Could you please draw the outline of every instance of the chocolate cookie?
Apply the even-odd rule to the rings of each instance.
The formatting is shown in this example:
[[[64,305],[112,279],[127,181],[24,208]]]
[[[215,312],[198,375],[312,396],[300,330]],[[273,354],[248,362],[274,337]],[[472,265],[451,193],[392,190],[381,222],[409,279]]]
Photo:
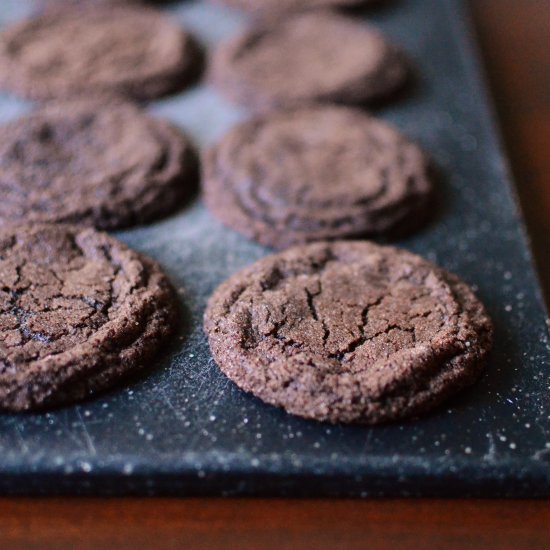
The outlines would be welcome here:
[[[393,92],[403,84],[407,75],[407,68],[400,51],[392,45],[377,31],[365,23],[334,14],[313,12],[300,14],[272,25],[262,24],[251,29],[221,45],[213,55],[211,70],[211,79],[230,99],[247,107],[265,109],[320,101],[346,103],[363,103]]]
[[[281,111],[254,118],[232,129],[205,155],[203,187],[205,201],[210,210],[227,225],[265,245],[280,248],[309,241],[375,234],[392,235],[416,228],[426,217],[432,189],[427,158],[420,149],[387,124],[355,109],[330,106],[313,106],[295,110]]]
[[[255,17],[264,18],[278,17],[295,12],[323,8],[353,8],[377,2],[378,0],[259,0],[212,0],[217,3],[244,10],[250,13]]]
[[[81,229],[72,226],[36,224],[19,226],[0,231],[0,410],[21,411],[53,406],[81,399],[112,385],[124,375],[132,373],[149,364],[175,326],[176,308],[172,291],[167,279],[154,261],[131,250],[117,240],[91,229]]]
[[[121,5],[126,6],[146,3],[146,0],[35,0],[35,4],[42,9],[61,9],[86,8],[99,6],[103,7],[108,6]]]
[[[164,3],[170,0],[35,0],[35,4],[41,9],[66,9],[81,8],[115,6],[113,5],[121,6],[142,5],[151,4],[151,5]]]
[[[196,186],[198,175],[196,158],[188,141],[180,132],[166,122],[153,118],[136,106],[117,101],[101,102],[76,100],[51,104],[31,114],[0,127],[0,225],[16,222],[29,221],[35,222],[56,221],[92,224],[100,228],[117,228],[150,221],[175,209]]]
[[[473,383],[481,373],[492,338],[492,325],[482,305],[467,286],[455,276],[406,251],[365,242],[336,242],[300,246],[262,259],[224,282],[211,297],[205,316],[205,328],[213,356],[222,371],[239,386],[270,404],[283,407],[290,413],[323,421],[373,424],[413,416],[431,409],[459,390]]]
[[[113,6],[86,10],[55,10],[13,25],[0,33],[0,87],[32,99],[44,99],[105,93],[126,95],[139,100],[153,99],[182,89],[196,76],[201,57],[196,42],[186,31],[157,12],[146,8]]]

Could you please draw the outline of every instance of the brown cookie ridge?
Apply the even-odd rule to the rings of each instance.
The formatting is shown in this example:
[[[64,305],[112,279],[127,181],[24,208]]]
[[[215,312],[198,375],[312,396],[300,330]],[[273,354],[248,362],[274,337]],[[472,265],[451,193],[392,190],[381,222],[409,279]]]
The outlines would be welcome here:
[[[131,250],[115,239],[91,229],[80,229],[72,226],[38,224],[21,226],[0,232],[0,409],[12,411],[34,410],[79,400],[111,386],[126,374],[132,373],[149,364],[173,330],[176,322],[176,309],[173,292],[167,279],[156,262]]]
[[[114,100],[104,101],[74,100],[54,103],[0,127],[0,193],[4,199],[0,202],[0,225],[27,222],[78,222],[104,229],[120,228],[150,221],[173,211],[196,189],[198,176],[197,159],[188,138],[168,123],[152,117],[135,105]]]
[[[403,419],[428,411],[477,379],[482,371],[492,340],[492,324],[484,308],[468,286],[454,275],[407,251],[366,242],[335,242],[300,246],[266,257],[228,279],[212,295],[205,314],[204,326],[213,356],[221,370],[240,387],[268,403],[285,408],[290,413],[320,421],[373,424]]]
[[[417,228],[427,217],[432,191],[430,163],[421,149],[386,123],[355,109],[331,106],[314,106],[284,111],[278,111],[255,117],[233,128],[204,157],[203,195],[207,206],[222,222],[262,244],[282,249],[292,245],[317,240],[374,235],[403,234]]]
[[[154,99],[184,89],[197,75],[201,54],[193,36],[156,10],[138,7],[111,6],[90,8],[83,13],[82,9],[53,10],[10,26],[0,33],[0,87],[27,98],[42,100],[108,93],[126,96],[139,100]]]
[[[211,59],[210,79],[230,99],[246,107],[259,110],[293,106],[314,102],[328,102],[362,104],[390,94],[402,86],[407,78],[408,70],[401,51],[387,41],[383,35],[366,23],[328,12],[300,13],[293,17],[271,24],[264,23],[253,27],[219,46]]]

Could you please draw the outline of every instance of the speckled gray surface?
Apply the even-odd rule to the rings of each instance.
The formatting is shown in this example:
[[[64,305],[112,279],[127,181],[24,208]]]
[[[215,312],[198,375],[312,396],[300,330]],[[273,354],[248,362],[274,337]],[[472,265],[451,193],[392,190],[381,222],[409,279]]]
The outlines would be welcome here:
[[[496,323],[496,344],[485,376],[475,387],[430,416],[409,423],[375,428],[330,426],[294,418],[241,392],[215,368],[200,324],[207,296],[227,276],[268,252],[220,225],[197,203],[162,223],[117,234],[129,244],[161,261],[181,294],[186,308],[186,327],[176,345],[149,375],[87,403],[44,414],[0,415],[0,491],[4,493],[156,494],[397,495],[550,496],[549,378],[550,352],[544,309],[514,202],[509,175],[497,139],[457,0],[398,0],[370,14],[373,20],[408,50],[418,69],[418,83],[408,96],[379,112],[426,146],[444,173],[442,211],[430,227],[402,244],[456,272],[477,288]],[[152,110],[187,129],[201,146],[210,143],[243,114],[233,109],[212,90],[198,87],[185,94],[151,105]],[[187,23],[209,44],[230,34],[242,24],[236,13],[190,1],[169,8],[175,17]],[[0,9],[1,24],[24,15],[29,6],[22,0],[4,0]],[[0,97],[0,117],[7,120],[28,107],[12,98]]]

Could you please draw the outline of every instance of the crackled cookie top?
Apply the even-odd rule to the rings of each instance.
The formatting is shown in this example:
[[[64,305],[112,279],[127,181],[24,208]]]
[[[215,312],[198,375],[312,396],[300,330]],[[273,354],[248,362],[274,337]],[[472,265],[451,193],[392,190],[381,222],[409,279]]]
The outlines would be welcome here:
[[[195,42],[186,31],[158,12],[146,8],[113,6],[102,8],[91,8],[84,13],[80,10],[55,10],[10,26],[0,34],[0,86],[9,91],[34,99],[45,99],[106,93],[126,95],[139,100],[153,99],[180,89],[196,74],[200,55]]]
[[[124,374],[137,369],[158,350],[160,344],[173,329],[175,316],[172,292],[169,283],[155,262],[132,251],[115,239],[91,229],[79,229],[73,226],[36,224],[19,226],[0,231],[0,409],[23,410],[61,403],[81,398],[99,389],[109,386]]]
[[[404,233],[419,226],[425,218],[432,188],[427,158],[419,148],[387,124],[355,109],[330,106],[317,106],[273,113],[254,118],[232,129],[205,155],[203,187],[206,204],[220,220],[251,238],[269,246],[280,248],[308,241],[374,234]]]
[[[258,25],[219,46],[213,57],[211,71],[212,81],[231,99],[248,108],[267,109],[321,101],[345,103],[362,103],[390,93],[403,84],[407,71],[402,54],[377,31],[365,23],[331,13],[323,12],[300,14],[271,25]]]
[[[320,420],[374,423],[411,416],[433,407],[449,395],[474,381],[480,373],[491,339],[491,324],[482,305],[467,286],[457,278],[419,257],[405,251],[364,242],[338,242],[299,246],[263,259],[230,278],[218,288],[210,300],[205,317],[205,328],[214,358],[222,371],[241,387],[269,403],[283,407],[291,413]]]
[[[0,225],[26,221],[48,222],[53,221],[86,223],[101,228],[116,228],[149,221],[175,209],[196,186],[197,172],[196,159],[188,139],[166,122],[155,119],[134,105],[116,101],[104,102],[74,100],[52,104],[0,127]]]

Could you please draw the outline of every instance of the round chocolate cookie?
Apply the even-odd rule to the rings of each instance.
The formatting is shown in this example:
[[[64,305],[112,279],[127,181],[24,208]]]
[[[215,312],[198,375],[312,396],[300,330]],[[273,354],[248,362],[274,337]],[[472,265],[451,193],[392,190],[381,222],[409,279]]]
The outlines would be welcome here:
[[[328,8],[353,8],[377,2],[381,0],[213,0],[217,3],[244,10],[259,18],[267,18],[278,17],[295,12],[313,9]]]
[[[21,411],[53,406],[81,399],[112,385],[123,376],[148,365],[176,324],[177,314],[174,295],[167,279],[156,262],[129,249],[117,240],[89,228],[82,229],[65,225],[36,224],[18,226],[0,230],[0,410]]]
[[[232,100],[244,106],[260,110],[320,101],[344,103],[364,103],[394,91],[404,83],[408,71],[401,52],[387,41],[380,33],[365,23],[327,12],[312,12],[297,15],[272,25],[263,24],[252,28],[218,47],[213,56],[211,67],[211,80]]]
[[[35,4],[42,9],[62,9],[85,8],[101,6],[102,7],[118,5],[127,6],[129,5],[144,4],[147,0],[35,0]]]
[[[151,4],[151,5],[164,3],[170,0],[35,0],[35,4],[41,9],[65,9],[99,7],[114,6],[121,6],[142,5]]]
[[[182,89],[197,75],[201,54],[195,41],[186,31],[156,11],[137,7],[114,6],[84,10],[55,10],[13,25],[0,33],[0,87],[32,99],[45,99],[106,93],[125,95],[138,100],[153,99]]]
[[[331,106],[314,106],[293,110],[272,112],[245,122],[229,131],[219,144],[206,153],[204,163],[203,194],[208,208],[225,224],[265,245],[280,248],[315,240],[332,239],[372,234],[395,235],[417,228],[426,218],[432,189],[427,158],[419,148],[390,126],[356,109]]]
[[[431,409],[459,390],[473,383],[481,373],[492,341],[492,324],[482,305],[467,286],[455,276],[407,251],[365,242],[336,242],[294,247],[284,252],[266,257],[228,279],[215,292],[209,302],[205,316],[205,328],[213,356],[222,371],[239,386],[270,404],[283,407],[290,413],[323,421],[371,424],[413,416]]]
[[[177,130],[165,121],[155,119],[136,106],[114,100],[106,102],[77,100],[50,104],[27,116],[8,123],[0,128],[0,226],[15,222],[75,222],[95,225],[99,228],[112,229],[150,221],[173,210],[195,189],[198,177],[197,161],[188,140]]]

